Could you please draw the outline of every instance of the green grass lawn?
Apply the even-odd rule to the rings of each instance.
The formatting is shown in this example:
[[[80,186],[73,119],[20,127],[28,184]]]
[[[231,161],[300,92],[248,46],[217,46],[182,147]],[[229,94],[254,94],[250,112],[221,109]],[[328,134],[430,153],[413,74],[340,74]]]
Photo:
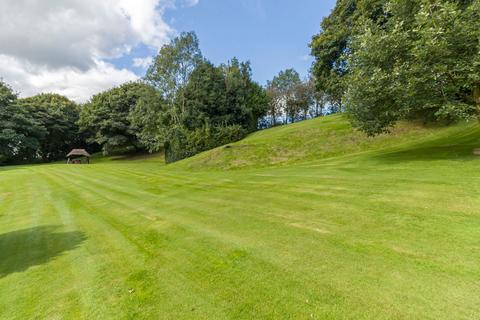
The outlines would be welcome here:
[[[240,142],[205,153],[177,164],[165,166],[156,158],[119,159],[97,162],[89,166],[57,164],[0,168],[0,319],[480,319],[480,159],[472,156],[472,149],[480,146],[480,125],[466,124],[439,128],[402,124],[390,135],[369,139],[352,130],[344,118],[333,116],[259,132]]]

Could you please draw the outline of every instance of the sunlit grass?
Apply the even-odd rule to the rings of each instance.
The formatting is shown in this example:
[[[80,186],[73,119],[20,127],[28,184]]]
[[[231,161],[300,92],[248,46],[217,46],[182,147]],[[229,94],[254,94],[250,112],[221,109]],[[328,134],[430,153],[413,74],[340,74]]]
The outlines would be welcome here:
[[[56,164],[0,168],[0,319],[12,319],[369,319],[474,319],[480,317],[480,163],[471,151],[480,145],[480,128],[474,123],[434,129],[404,124],[391,135],[373,139],[354,132],[342,117],[329,117],[257,133],[229,148],[223,147],[177,164],[165,166],[156,158],[95,162],[89,166]]]

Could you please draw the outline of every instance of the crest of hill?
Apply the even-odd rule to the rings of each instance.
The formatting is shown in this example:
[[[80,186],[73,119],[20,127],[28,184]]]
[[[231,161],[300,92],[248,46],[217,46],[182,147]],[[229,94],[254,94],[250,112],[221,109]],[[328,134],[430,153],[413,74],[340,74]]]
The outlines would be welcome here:
[[[291,164],[313,162],[329,158],[366,156],[370,158],[396,160],[430,160],[455,157],[473,158],[472,149],[480,147],[480,126],[475,122],[452,125],[426,125],[414,122],[404,122],[399,124],[388,134],[370,137],[352,128],[345,115],[333,115],[269,129],[257,132],[240,141],[205,152],[180,162],[176,165],[193,169],[207,168],[223,170],[228,169],[249,168],[271,166],[283,166]]]

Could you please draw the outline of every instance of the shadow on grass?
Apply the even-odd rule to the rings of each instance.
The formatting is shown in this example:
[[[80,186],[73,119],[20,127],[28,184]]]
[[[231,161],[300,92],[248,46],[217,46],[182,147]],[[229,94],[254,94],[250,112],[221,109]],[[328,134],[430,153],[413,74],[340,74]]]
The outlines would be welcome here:
[[[113,161],[133,161],[152,160],[164,160],[164,154],[161,152],[157,153],[139,152],[137,153],[133,153],[121,155],[116,155],[111,157],[112,162]]]
[[[9,166],[0,166],[0,173],[10,171],[16,171],[25,170],[27,166],[28,165],[13,165]]]
[[[73,250],[86,240],[86,234],[80,231],[62,232],[56,232],[57,226],[40,226],[34,228],[19,230],[7,233],[0,234],[0,279],[12,273],[25,271],[31,267],[41,265],[47,263],[63,253]]]
[[[453,135],[448,137],[444,137],[416,144],[404,149],[396,150],[377,155],[376,158],[381,160],[397,162],[408,161],[423,161],[446,160],[471,160],[480,159],[480,157],[473,155],[473,150],[480,147],[480,136],[479,132],[476,131],[465,134]]]

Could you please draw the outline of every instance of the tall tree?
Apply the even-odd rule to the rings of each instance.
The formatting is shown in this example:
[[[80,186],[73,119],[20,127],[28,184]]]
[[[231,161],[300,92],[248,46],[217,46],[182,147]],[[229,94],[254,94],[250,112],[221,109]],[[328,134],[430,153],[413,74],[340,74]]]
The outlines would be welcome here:
[[[35,96],[17,100],[18,105],[29,113],[36,121],[40,125],[45,129],[46,134],[42,136],[40,140],[39,155],[43,161],[50,161],[62,159],[68,150],[74,147],[83,145],[82,137],[79,133],[79,129],[76,123],[79,118],[79,110],[78,106],[67,98],[57,94],[40,94]]]
[[[313,92],[308,81],[302,81],[296,85],[293,89],[293,94],[287,103],[288,109],[289,107],[292,120],[290,121],[294,122],[296,117],[298,117],[305,121],[308,117],[310,108],[314,101],[314,97]]]
[[[37,159],[40,146],[39,140],[45,136],[46,130],[36,121],[29,114],[25,109],[19,107],[17,103],[17,96],[9,86],[0,81],[0,164],[11,163],[17,163],[33,161]]]
[[[167,103],[161,94],[152,88],[146,91],[137,101],[135,107],[131,109],[128,118],[139,141],[149,152],[157,152],[163,149],[167,133],[168,127],[172,122],[171,119],[171,112],[169,112]]]
[[[445,119],[451,121],[470,118],[478,114],[478,108],[475,101],[475,89],[480,82],[480,29],[477,24],[480,18],[479,1],[448,1],[440,0],[430,1],[418,0],[414,6],[408,1],[389,1],[388,11],[389,21],[382,25],[370,20],[365,21],[364,32],[359,34],[352,43],[354,51],[350,58],[351,71],[347,96],[348,107],[355,125],[367,133],[372,135],[387,131],[397,120],[405,118],[421,118],[427,120]]]
[[[141,82],[131,82],[93,96],[89,103],[85,104],[81,110],[79,123],[82,130],[94,132],[88,141],[95,142],[101,145],[104,153],[108,154],[119,151],[124,152],[138,150],[144,147],[137,136],[137,128],[132,124],[130,115],[141,99],[150,95],[155,95],[155,91],[151,86]]]
[[[234,57],[229,63],[221,66],[225,80],[226,88],[226,104],[227,108],[226,112],[230,114],[229,122],[239,124],[250,132],[254,131],[258,129],[258,120],[267,112],[268,104],[268,99],[265,92],[261,86],[252,80],[252,72],[250,62],[240,62]]]
[[[163,46],[146,73],[145,80],[156,88],[161,94],[168,104],[171,109],[175,108],[179,108],[179,112],[174,112],[174,120],[179,121],[177,115],[185,112],[185,101],[183,97],[183,89],[186,85],[192,72],[194,71],[196,67],[203,59],[199,44],[198,38],[194,32],[182,33],[168,44]]]
[[[199,64],[192,74],[184,92],[185,102],[187,111],[182,119],[182,124],[189,129],[194,129],[203,126],[206,121],[214,126],[223,124],[227,125],[233,122],[231,118],[234,116],[229,108],[232,106],[226,104],[226,82],[221,69],[214,66],[212,63],[206,61]]]
[[[321,24],[321,32],[313,37],[310,47],[315,60],[312,70],[312,72],[317,80],[316,84],[318,92],[324,92],[328,98],[331,105],[342,111],[342,100],[347,88],[346,76],[350,73],[349,58],[353,51],[351,44],[352,39],[357,33],[359,28],[365,19],[370,19],[379,23],[383,24],[389,16],[384,13],[384,6],[387,0],[338,0],[334,9],[330,15],[324,18]]]
[[[175,116],[178,121],[171,121],[167,126],[167,132],[165,136],[166,153],[167,161],[175,161],[214,147],[240,139],[247,133],[257,129],[259,118],[265,114],[268,104],[268,99],[263,89],[251,79],[250,63],[241,63],[235,58],[227,64],[216,66],[205,60],[199,64],[191,74],[187,83],[178,99],[184,99],[185,103],[184,111]]]
[[[196,63],[196,67],[188,76],[187,82],[178,87],[173,101],[164,100],[162,91],[158,91],[158,96],[151,96],[150,100],[141,99],[130,115],[133,124],[137,127],[137,135],[142,143],[152,152],[165,149],[167,162],[175,161],[216,146],[233,141],[258,128],[259,119],[265,115],[268,104],[268,100],[264,89],[252,80],[250,64],[246,62],[240,62],[234,58],[229,63],[216,66],[204,59]]]
[[[313,117],[318,117],[324,115],[324,111],[325,105],[328,101],[328,97],[325,93],[325,92],[318,89],[319,87],[317,84],[317,80],[312,74],[306,84],[308,86],[308,90],[311,96],[311,98],[313,102],[313,108],[310,109],[310,116]]]

